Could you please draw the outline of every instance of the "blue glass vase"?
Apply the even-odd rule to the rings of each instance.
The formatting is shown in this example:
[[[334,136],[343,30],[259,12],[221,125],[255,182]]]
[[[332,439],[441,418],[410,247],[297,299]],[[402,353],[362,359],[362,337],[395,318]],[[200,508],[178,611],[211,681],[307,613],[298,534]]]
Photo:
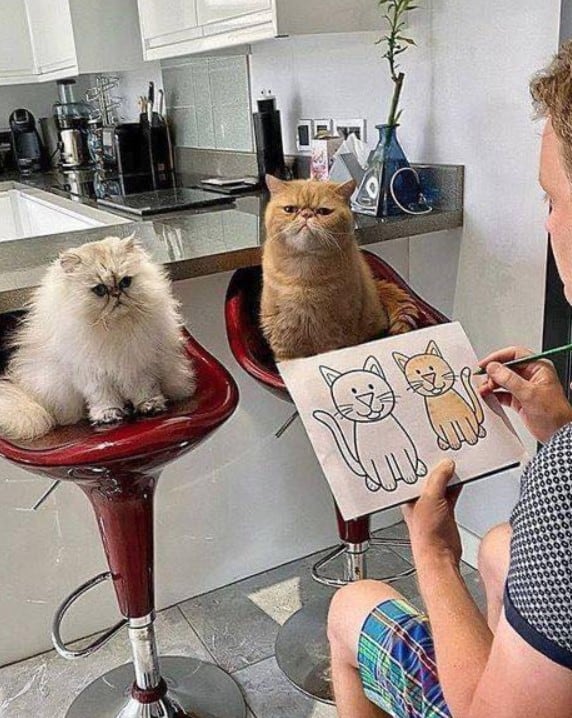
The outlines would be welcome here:
[[[417,173],[412,170],[396,135],[397,125],[376,125],[380,135],[378,144],[371,156],[352,206],[354,211],[379,217],[393,216],[409,212],[408,207],[418,206],[420,190]]]

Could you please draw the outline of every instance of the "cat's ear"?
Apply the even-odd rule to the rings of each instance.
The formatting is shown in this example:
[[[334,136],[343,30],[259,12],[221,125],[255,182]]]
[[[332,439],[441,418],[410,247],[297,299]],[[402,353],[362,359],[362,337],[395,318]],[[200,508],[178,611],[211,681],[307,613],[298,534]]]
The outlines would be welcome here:
[[[132,234],[124,238],[123,240],[126,251],[140,250],[143,248],[137,238],[135,233]]]
[[[410,358],[398,352],[393,352],[392,355],[396,363],[405,374],[405,367]]]
[[[267,187],[272,195],[279,194],[287,189],[288,183],[277,178],[269,174],[265,174],[265,180]]]
[[[442,356],[441,351],[440,351],[438,346],[434,340],[432,340],[427,344],[426,354],[430,354],[435,355],[441,358],[442,358]]]
[[[356,184],[353,179],[340,184],[338,184],[336,188],[336,192],[340,195],[348,202],[356,189]]]
[[[331,387],[337,378],[341,376],[341,372],[335,370],[322,365],[320,367],[320,371],[324,379],[329,387]]]
[[[80,256],[77,252],[72,249],[60,253],[59,258],[59,263],[63,270],[66,274],[70,274],[74,272],[81,264],[82,260]]]
[[[366,360],[364,364],[363,369],[368,372],[374,373],[381,377],[381,378],[385,380],[385,376],[381,366],[377,358],[373,356],[369,356]]]

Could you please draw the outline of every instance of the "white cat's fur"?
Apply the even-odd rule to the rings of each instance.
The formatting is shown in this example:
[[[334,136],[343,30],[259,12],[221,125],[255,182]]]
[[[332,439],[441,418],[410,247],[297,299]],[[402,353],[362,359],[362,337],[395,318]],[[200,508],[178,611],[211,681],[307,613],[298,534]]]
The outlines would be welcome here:
[[[129,403],[139,414],[151,414],[165,409],[167,399],[181,399],[193,394],[195,387],[194,371],[184,353],[180,330],[181,324],[177,303],[172,295],[169,282],[163,270],[153,262],[133,238],[110,237],[65,252],[51,265],[33,298],[30,310],[14,341],[15,349],[4,378],[0,383],[0,433],[14,439],[30,439],[39,437],[58,425],[72,424],[87,416],[93,423],[111,423],[125,417]],[[92,289],[102,283],[108,290],[104,296],[98,296]],[[130,287],[119,289],[119,282],[124,277],[131,277]]]

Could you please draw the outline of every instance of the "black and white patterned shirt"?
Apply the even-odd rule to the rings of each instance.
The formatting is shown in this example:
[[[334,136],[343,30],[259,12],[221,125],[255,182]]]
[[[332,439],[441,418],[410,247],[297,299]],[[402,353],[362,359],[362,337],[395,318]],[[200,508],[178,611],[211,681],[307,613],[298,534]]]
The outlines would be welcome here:
[[[531,646],[560,665],[572,668],[572,423],[556,433],[527,466],[522,477],[520,498],[511,516],[511,523],[513,531],[509,572],[504,597],[505,614],[510,625]]]

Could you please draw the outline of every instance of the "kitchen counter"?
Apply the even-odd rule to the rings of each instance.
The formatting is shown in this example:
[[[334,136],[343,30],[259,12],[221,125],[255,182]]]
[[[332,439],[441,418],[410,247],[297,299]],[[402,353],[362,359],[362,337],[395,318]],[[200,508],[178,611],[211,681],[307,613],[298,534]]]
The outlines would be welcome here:
[[[197,211],[188,211],[159,215],[146,221],[137,221],[99,228],[0,242],[0,313],[21,307],[41,280],[47,266],[63,250],[112,235],[123,237],[134,233],[155,260],[166,266],[173,280],[186,279],[235,269],[260,263],[264,237],[263,216],[266,202],[264,196],[260,193],[237,198],[234,204]],[[440,200],[430,214],[418,216],[402,216],[384,219],[356,215],[356,233],[359,245],[363,245],[454,228],[462,225],[463,168],[459,166],[436,166],[424,168],[432,174],[440,189]],[[61,190],[54,190],[50,185],[50,181],[44,176],[27,180],[26,184],[62,195]],[[93,200],[77,200],[98,207]],[[132,218],[117,212],[124,220]]]

